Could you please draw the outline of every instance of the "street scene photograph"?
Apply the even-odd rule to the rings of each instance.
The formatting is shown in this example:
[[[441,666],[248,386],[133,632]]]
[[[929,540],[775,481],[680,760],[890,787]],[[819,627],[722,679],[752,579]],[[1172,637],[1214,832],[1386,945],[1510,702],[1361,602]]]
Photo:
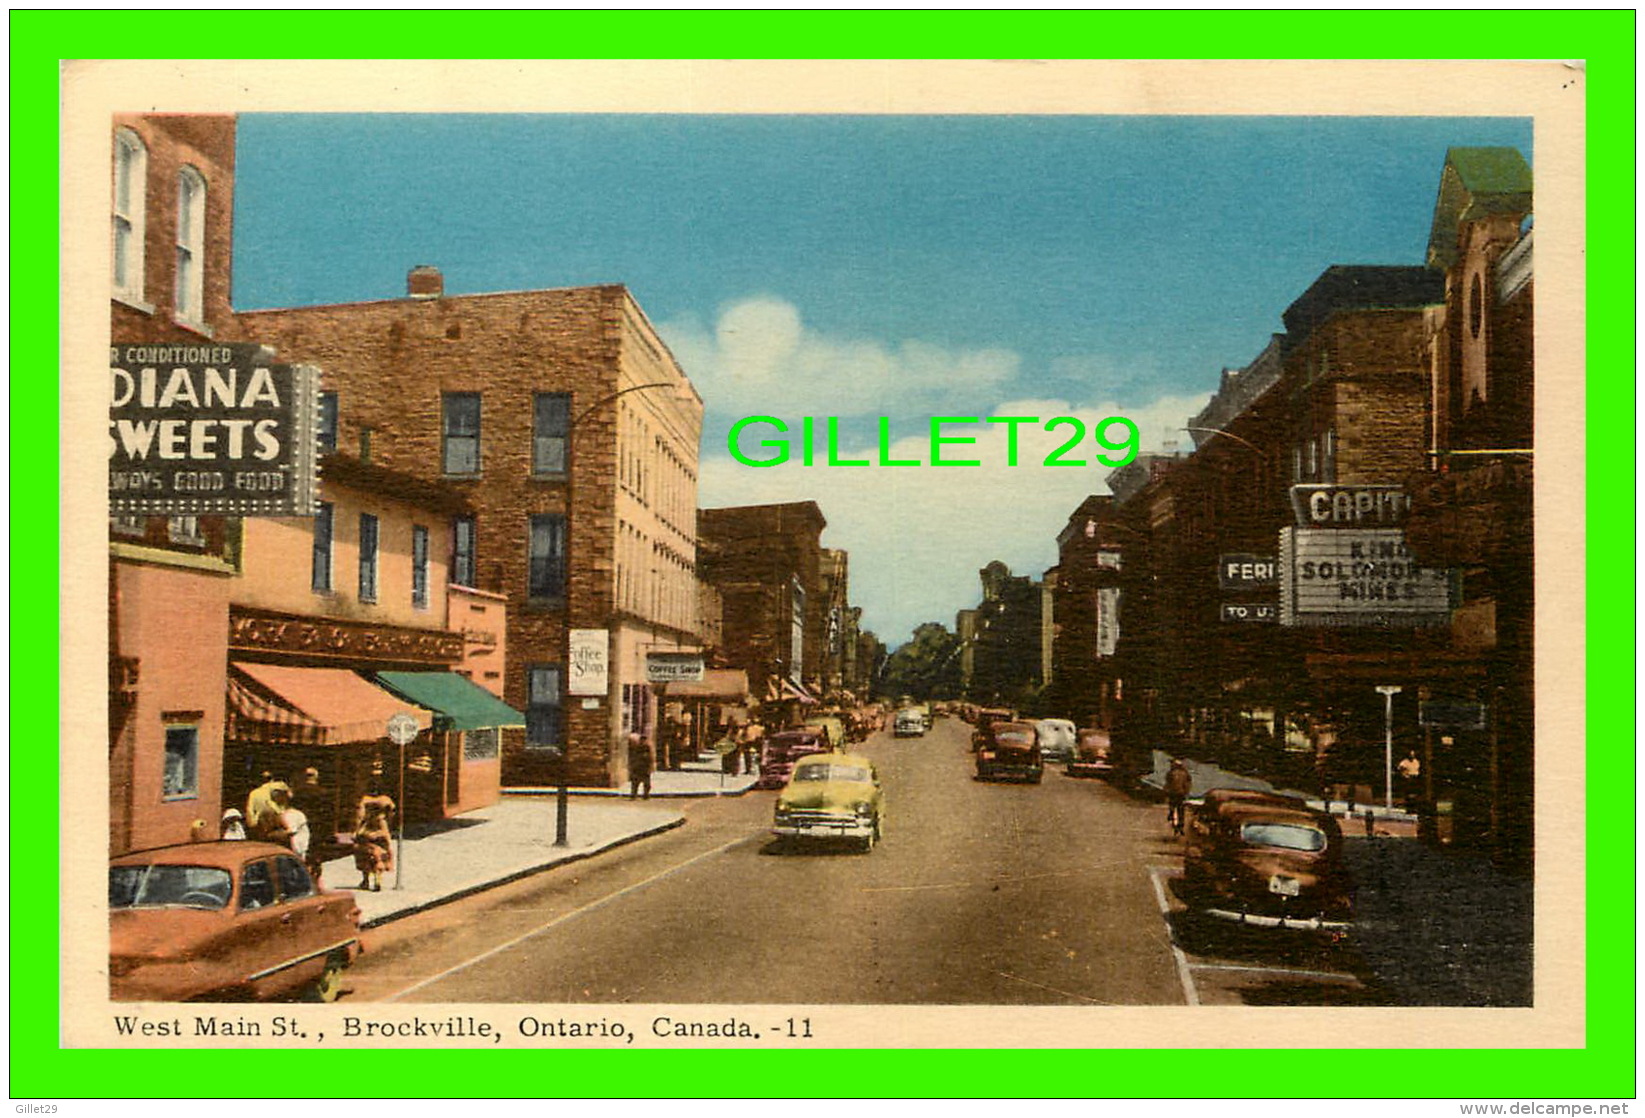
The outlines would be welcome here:
[[[152,1036],[181,1001],[186,1039],[278,1036],[246,1006],[331,1004],[364,1043],[410,1011],[460,1040],[492,1025],[444,1007],[503,1006],[504,1043],[808,1042],[820,1025],[802,1007],[1237,1007],[1527,1009],[1541,1007],[1540,845],[1584,821],[1540,813],[1540,597],[1535,201],[1546,167],[1530,115],[999,113],[118,111],[97,121],[110,200],[107,565],[88,594],[107,610],[107,1007],[115,1038]]]

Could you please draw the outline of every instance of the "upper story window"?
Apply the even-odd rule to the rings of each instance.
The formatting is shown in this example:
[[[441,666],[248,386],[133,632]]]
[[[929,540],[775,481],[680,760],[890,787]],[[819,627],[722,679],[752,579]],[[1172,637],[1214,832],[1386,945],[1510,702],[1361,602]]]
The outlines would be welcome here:
[[[144,264],[147,151],[141,139],[130,129],[121,129],[115,136],[113,198],[113,289],[115,295],[134,302],[141,302],[144,294]]]
[[[473,475],[480,473],[481,399],[479,393],[448,393],[443,396],[443,472],[449,475]]]
[[[377,602],[379,522],[375,515],[362,513],[359,520],[359,600],[364,603],[373,603]]]
[[[332,589],[332,558],[334,515],[334,505],[329,502],[321,502],[313,522],[313,550],[311,584],[314,592],[329,593]]]
[[[192,546],[203,546],[206,542],[197,516],[173,516],[168,519],[168,538],[171,543]]]
[[[162,781],[162,799],[194,798],[198,796],[199,731],[197,725],[167,725],[165,729],[165,754]]]
[[[461,516],[453,520],[453,549],[449,581],[459,586],[476,587],[477,531],[475,518],[471,516]]]
[[[318,441],[321,453],[326,454],[334,453],[337,447],[338,429],[338,394],[334,391],[324,391],[319,394]]]
[[[570,417],[570,395],[565,393],[537,393],[534,398],[533,474],[564,474],[567,467],[567,445]]]
[[[206,201],[206,182],[194,167],[184,166],[178,176],[178,220],[176,244],[177,261],[175,302],[176,316],[188,322],[204,323],[203,286]]]
[[[529,560],[529,596],[534,599],[563,599],[565,592],[565,516],[558,514],[539,514],[530,517]]]
[[[427,528],[421,525],[414,525],[412,529],[412,606],[417,609],[426,609],[429,605],[429,533]]]

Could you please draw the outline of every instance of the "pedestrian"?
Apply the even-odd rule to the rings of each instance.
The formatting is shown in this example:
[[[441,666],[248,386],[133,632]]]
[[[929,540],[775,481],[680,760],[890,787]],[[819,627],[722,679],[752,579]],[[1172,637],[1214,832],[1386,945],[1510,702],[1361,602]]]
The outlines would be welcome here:
[[[354,858],[356,867],[363,875],[357,888],[380,892],[382,874],[393,869],[394,862],[392,820],[396,804],[376,786],[360,800],[354,834]]]
[[[1421,762],[1414,749],[1408,751],[1407,756],[1399,761],[1397,767],[1402,801],[1408,809],[1417,802],[1421,769]]]
[[[649,744],[637,733],[630,733],[627,737],[627,752],[630,786],[629,799],[635,799],[643,785],[643,799],[650,799],[652,784],[653,756]]]
[[[301,781],[293,791],[292,806],[301,812],[306,819],[309,837],[305,862],[313,879],[319,881],[323,864],[327,856],[337,849],[336,793],[321,783],[317,768],[309,767],[304,770]]]
[[[751,720],[741,728],[740,739],[744,762],[744,773],[749,774],[757,774],[759,766],[758,762],[760,745],[764,737],[764,727],[759,723]]]
[[[284,844],[290,833],[283,827],[282,815],[289,803],[290,787],[287,783],[270,778],[254,789],[248,796],[244,819],[248,837],[257,840]]]
[[[287,843],[296,855],[307,865],[311,841],[310,827],[305,813],[295,806],[287,806],[282,815],[282,825],[288,833]]]
[[[1183,760],[1173,758],[1164,781],[1164,787],[1168,808],[1168,820],[1174,835],[1183,835],[1185,828],[1186,801],[1192,787],[1192,778]]]
[[[247,836],[243,821],[243,814],[239,809],[230,807],[222,813],[220,828],[220,839],[225,840],[245,840]]]

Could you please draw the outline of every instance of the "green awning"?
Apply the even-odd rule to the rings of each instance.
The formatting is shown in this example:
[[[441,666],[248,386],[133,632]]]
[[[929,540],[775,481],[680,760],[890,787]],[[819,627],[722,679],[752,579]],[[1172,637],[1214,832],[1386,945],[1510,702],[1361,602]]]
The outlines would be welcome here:
[[[459,675],[449,672],[407,672],[390,671],[376,673],[375,678],[381,685],[410,702],[437,712],[436,728],[463,731],[503,727],[523,727],[526,723],[524,715],[504,703],[490,692]]]

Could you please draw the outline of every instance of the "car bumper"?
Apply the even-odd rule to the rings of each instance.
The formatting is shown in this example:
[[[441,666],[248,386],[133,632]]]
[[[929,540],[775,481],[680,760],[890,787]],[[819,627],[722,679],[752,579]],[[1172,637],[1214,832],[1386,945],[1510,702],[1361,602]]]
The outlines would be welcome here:
[[[1299,916],[1262,914],[1211,907],[1204,910],[1205,915],[1229,922],[1258,927],[1342,933],[1351,929],[1351,922],[1347,920],[1332,919],[1322,916],[1305,917]]]
[[[845,838],[867,838],[873,835],[875,827],[873,820],[852,817],[829,820],[805,821],[777,823],[772,826],[771,833],[780,837]]]
[[[977,776],[982,779],[1013,778],[1029,780],[1040,778],[1043,772],[1043,766],[1000,764],[988,764],[977,766]]]
[[[1106,776],[1114,771],[1113,764],[1106,762],[1089,762],[1069,761],[1066,768],[1067,774],[1071,776]]]

